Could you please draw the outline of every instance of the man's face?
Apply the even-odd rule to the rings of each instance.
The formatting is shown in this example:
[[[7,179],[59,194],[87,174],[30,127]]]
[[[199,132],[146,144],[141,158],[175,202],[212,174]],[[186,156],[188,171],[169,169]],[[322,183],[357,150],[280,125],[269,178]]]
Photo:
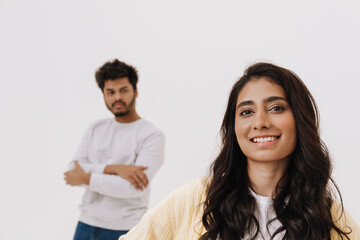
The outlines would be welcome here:
[[[108,109],[117,117],[121,117],[125,116],[131,112],[135,110],[135,99],[137,96],[137,91],[134,90],[127,77],[120,78],[113,80],[109,80],[105,81],[103,93],[104,93],[104,97],[105,103]]]

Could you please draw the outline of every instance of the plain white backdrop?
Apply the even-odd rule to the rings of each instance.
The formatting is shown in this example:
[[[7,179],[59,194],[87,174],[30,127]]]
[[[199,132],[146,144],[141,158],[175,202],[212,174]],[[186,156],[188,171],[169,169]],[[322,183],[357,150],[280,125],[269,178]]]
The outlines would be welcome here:
[[[79,212],[77,208],[84,189],[65,186],[63,179],[63,173],[89,123],[97,119],[112,116],[105,107],[100,90],[95,86],[94,71],[106,61],[116,58],[138,67],[139,74],[137,108],[139,114],[162,129],[167,137],[166,162],[152,183],[151,208],[174,189],[196,177],[206,174],[209,165],[216,155],[219,143],[219,130],[231,86],[242,74],[245,67],[254,62],[265,60],[291,69],[301,77],[315,97],[320,108],[322,137],[330,150],[335,166],[333,175],[341,190],[346,209],[360,222],[360,161],[359,152],[360,120],[359,105],[360,7],[357,1],[345,1],[231,0],[227,1],[205,0],[162,1],[84,0],[73,1],[9,0],[0,0],[0,160],[0,236],[0,240],[35,239],[52,239],[57,240],[72,239]]]

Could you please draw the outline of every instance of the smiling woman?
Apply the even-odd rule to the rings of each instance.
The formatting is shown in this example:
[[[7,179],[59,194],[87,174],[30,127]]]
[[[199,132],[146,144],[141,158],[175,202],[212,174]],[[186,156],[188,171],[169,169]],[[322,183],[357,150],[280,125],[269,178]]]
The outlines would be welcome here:
[[[269,78],[261,77],[248,82],[238,94],[235,121],[235,130],[236,138],[240,148],[247,158],[247,164],[249,179],[251,183],[251,188],[258,194],[262,196],[273,197],[277,196],[276,187],[279,181],[284,174],[290,161],[290,155],[295,149],[297,136],[295,122],[293,113],[285,95],[284,89]],[[267,163],[265,168],[263,163]]]
[[[327,148],[320,139],[319,130],[319,118],[316,104],[311,94],[298,76],[289,70],[269,63],[258,63],[249,67],[241,78],[233,86],[221,128],[222,146],[220,153],[211,166],[211,175],[197,180],[177,190],[155,208],[147,213],[139,224],[121,239],[198,239],[202,240],[257,239],[308,239],[313,240],[360,239],[360,230],[355,221],[344,211],[341,196],[339,200],[332,194],[333,190],[338,190],[331,178],[332,166]]]

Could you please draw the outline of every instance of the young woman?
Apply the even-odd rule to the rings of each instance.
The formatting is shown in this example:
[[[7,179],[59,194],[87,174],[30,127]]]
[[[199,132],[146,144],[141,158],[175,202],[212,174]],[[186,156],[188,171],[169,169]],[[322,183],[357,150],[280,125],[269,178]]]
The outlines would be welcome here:
[[[360,239],[360,230],[354,220],[343,210],[342,201],[336,201],[332,191],[337,189],[331,178],[331,163],[328,151],[319,136],[319,118],[316,104],[311,94],[297,75],[287,69],[267,63],[258,63],[249,67],[241,78],[233,86],[221,128],[222,146],[220,153],[211,166],[211,173],[209,177],[197,179],[174,192],[154,209],[145,214],[141,222],[127,234],[119,239],[177,239],[181,240],[196,239],[205,240],[274,239],[309,240]]]

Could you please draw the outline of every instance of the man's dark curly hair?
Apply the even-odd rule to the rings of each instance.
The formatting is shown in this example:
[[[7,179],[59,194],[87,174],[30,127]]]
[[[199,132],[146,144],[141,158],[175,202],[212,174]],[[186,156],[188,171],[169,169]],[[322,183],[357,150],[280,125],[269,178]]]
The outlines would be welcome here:
[[[113,61],[109,61],[96,70],[95,77],[97,83],[99,87],[103,92],[104,89],[105,81],[110,80],[115,80],[115,79],[127,77],[135,92],[136,88],[137,90],[137,85],[138,79],[137,70],[132,66],[118,60],[119,59],[114,59]]]

